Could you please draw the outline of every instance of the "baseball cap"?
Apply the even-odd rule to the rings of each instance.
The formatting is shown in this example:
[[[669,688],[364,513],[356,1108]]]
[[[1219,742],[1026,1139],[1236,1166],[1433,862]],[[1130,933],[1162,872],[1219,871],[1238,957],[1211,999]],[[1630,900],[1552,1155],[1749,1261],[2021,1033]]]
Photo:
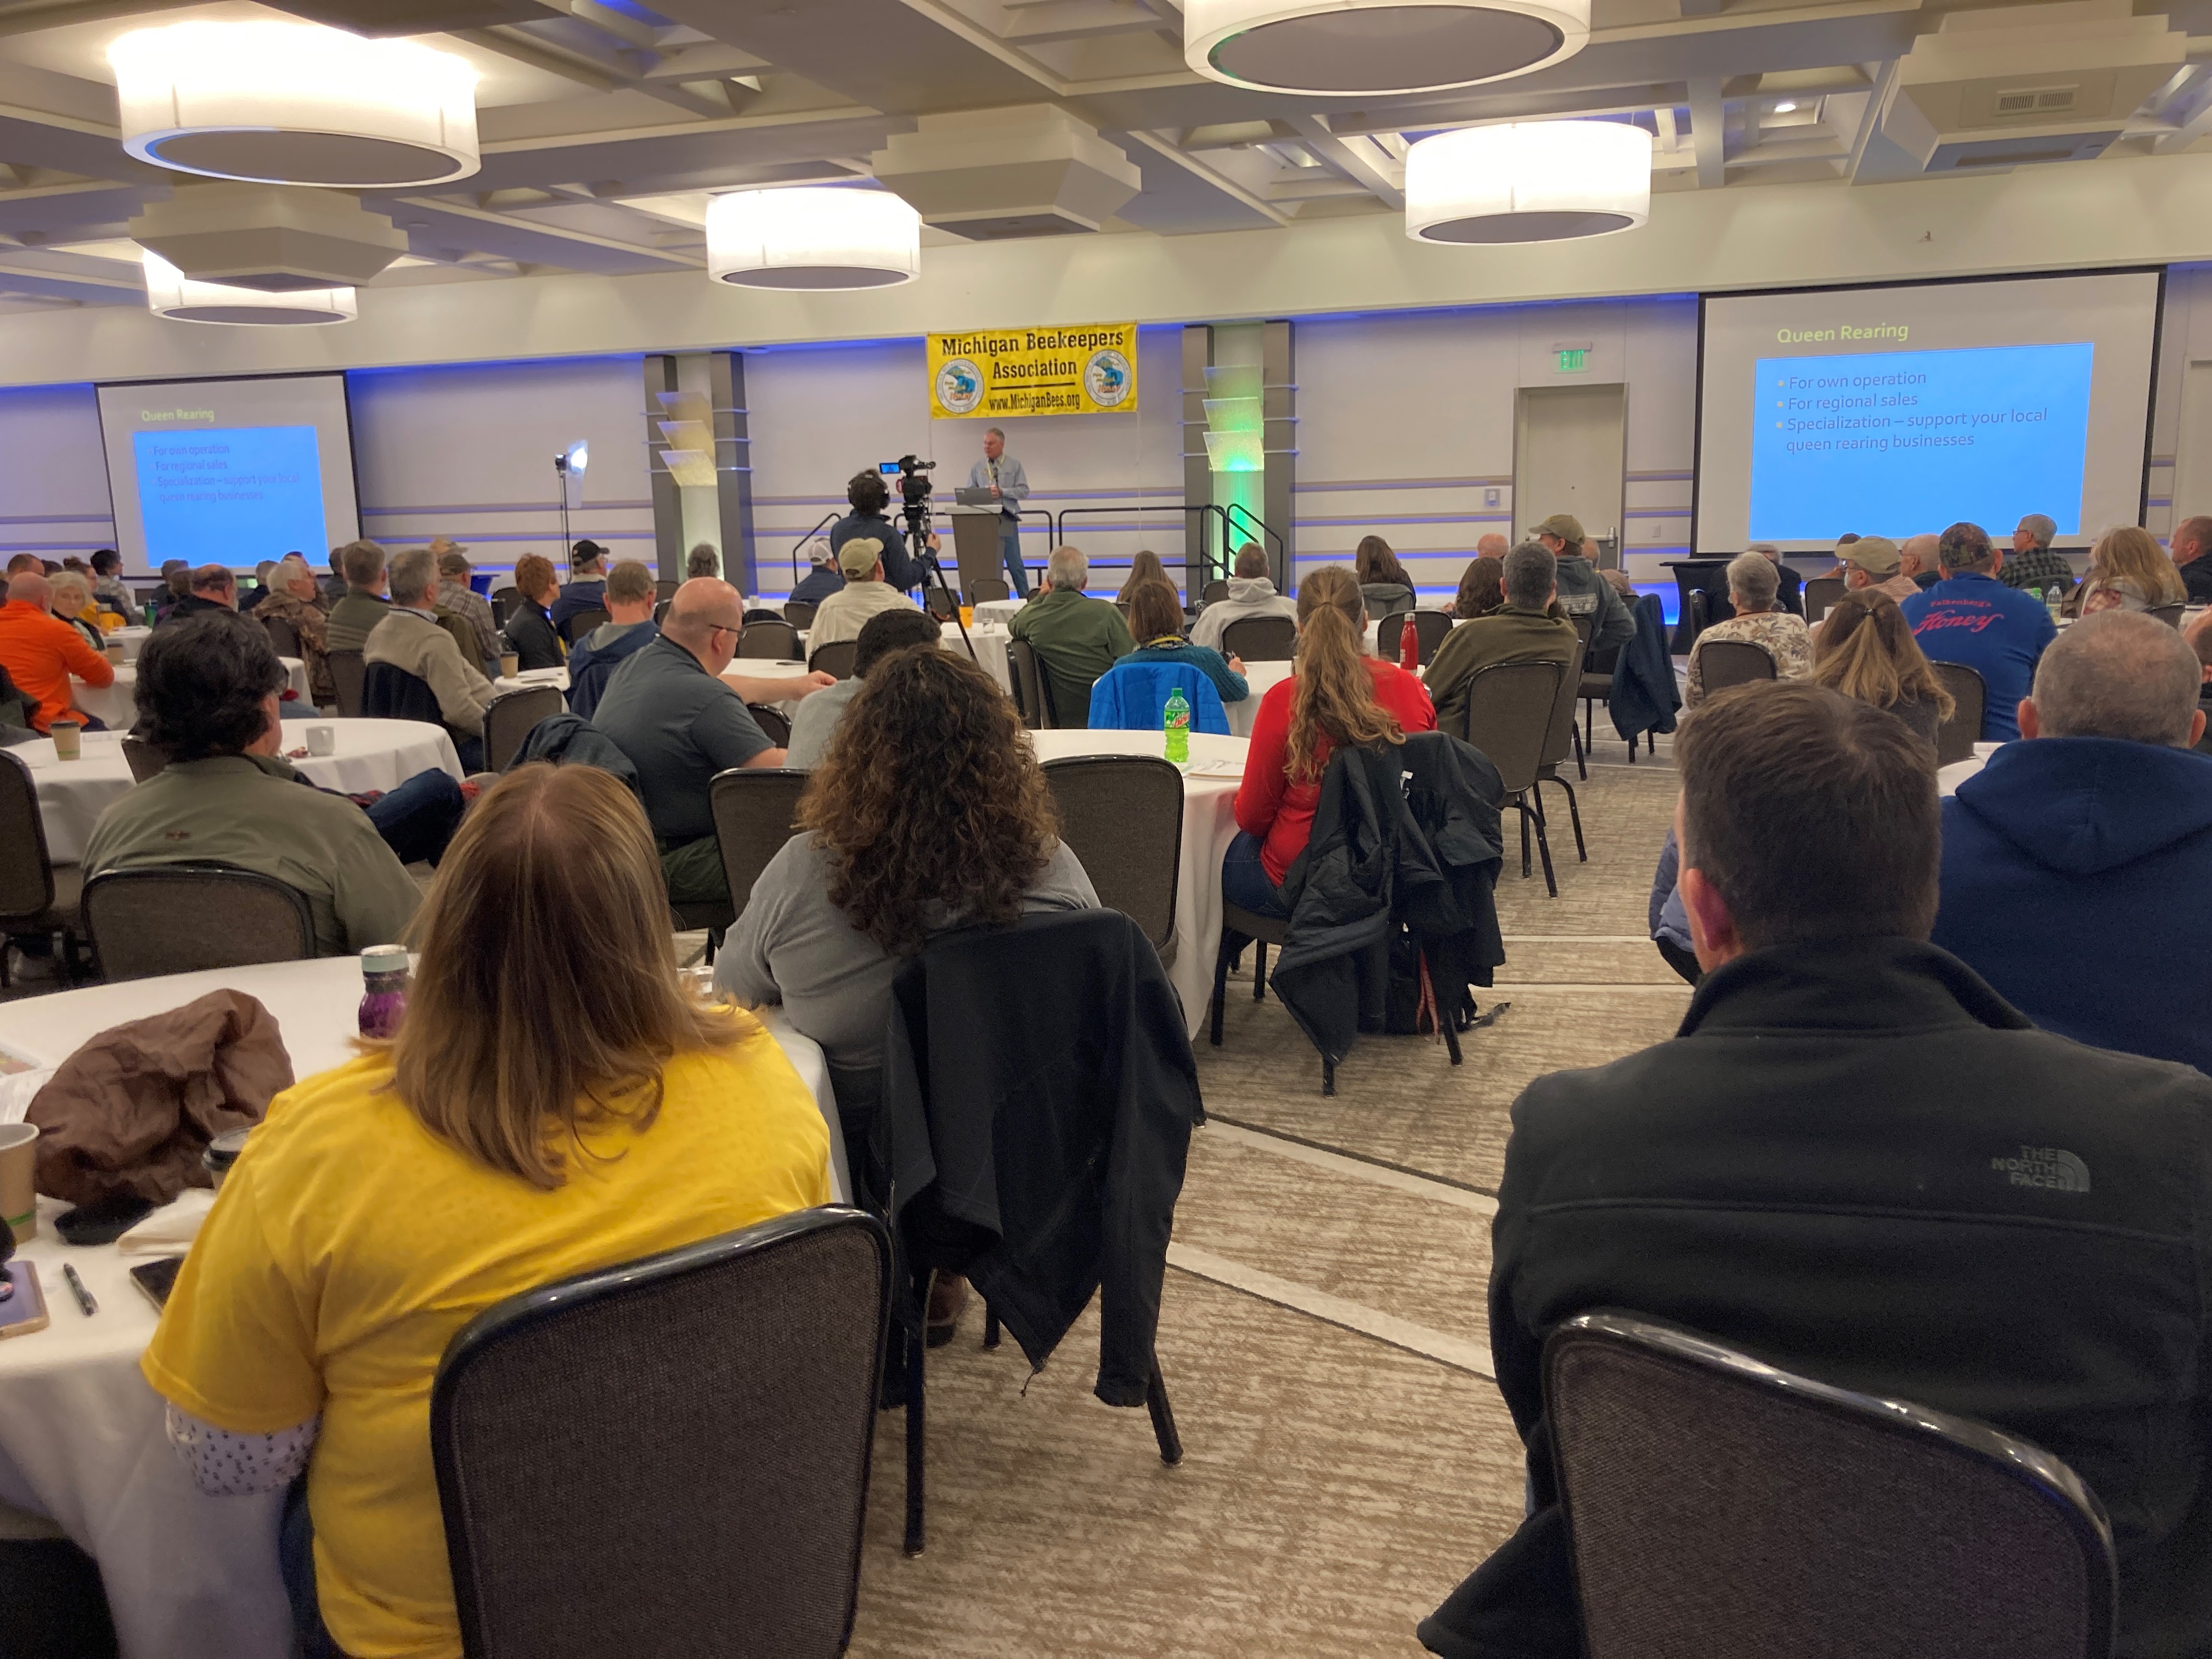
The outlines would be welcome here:
[[[464,576],[471,572],[471,567],[465,556],[465,549],[456,544],[438,556],[437,567],[440,574],[448,576]]]
[[[1570,514],[1556,514],[1547,518],[1534,526],[1532,534],[1554,536],[1566,542],[1578,544],[1584,538],[1584,531],[1578,519]]]
[[[1873,574],[1885,575],[1895,573],[1902,564],[1899,550],[1892,540],[1874,535],[1838,545],[1834,552],[1839,561],[1856,565]]]
[[[873,538],[855,538],[846,542],[837,550],[837,561],[842,573],[848,578],[866,578],[877,565],[882,556],[883,544]]]
[[[592,540],[584,539],[573,544],[571,563],[595,560],[605,560],[608,555],[608,550]]]

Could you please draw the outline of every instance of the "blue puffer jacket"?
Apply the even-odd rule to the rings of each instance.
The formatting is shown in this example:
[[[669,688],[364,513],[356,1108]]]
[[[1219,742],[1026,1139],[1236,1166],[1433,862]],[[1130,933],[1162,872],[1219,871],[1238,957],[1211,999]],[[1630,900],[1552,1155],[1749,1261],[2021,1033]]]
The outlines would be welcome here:
[[[1942,890],[1933,942],[1960,957],[2039,1027],[2096,1046],[2185,1063],[2212,1073],[2212,756],[2098,737],[2008,742],[1943,803]]]

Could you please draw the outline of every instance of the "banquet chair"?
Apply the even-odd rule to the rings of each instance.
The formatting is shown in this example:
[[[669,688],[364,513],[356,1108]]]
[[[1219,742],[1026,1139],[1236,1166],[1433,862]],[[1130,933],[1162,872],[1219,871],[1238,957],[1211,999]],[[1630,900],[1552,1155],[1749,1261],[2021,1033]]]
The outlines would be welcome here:
[[[510,613],[514,601],[519,591],[511,586],[493,591],[488,597],[494,616],[495,627],[503,629]]]
[[[82,866],[75,865],[54,866],[51,860],[34,781],[27,764],[11,751],[0,756],[0,987],[7,986],[7,939],[15,936],[60,936],[62,949],[59,959],[67,983],[76,983],[76,947],[81,927]]]
[[[926,607],[933,616],[941,622],[951,620],[957,612],[958,605],[957,596],[951,588],[930,587],[925,590],[924,597]]]
[[[710,809],[734,913],[742,915],[760,874],[797,831],[798,807],[811,774],[801,768],[736,768],[718,773],[710,781]]]
[[[1182,773],[1158,757],[1121,755],[1047,760],[1041,769],[1059,807],[1061,840],[1079,860],[1103,905],[1130,915],[1137,921],[1165,965],[1172,965],[1176,954],[1175,923],[1178,891],[1184,799]]]
[[[825,1206],[558,1282],[501,1301],[471,1321],[447,1344],[432,1386],[429,1438],[464,1651],[473,1659],[603,1659],[603,1656],[707,1653],[826,1659],[845,1652],[854,1620],[881,1363],[891,1305],[892,1249],[884,1223],[856,1209]]]
[[[1986,684],[1980,673],[1967,665],[1936,660],[1930,665],[1941,684],[1954,700],[1954,715],[1939,726],[1936,743],[1938,766],[1947,765],[1972,757],[1976,742],[1980,741],[1987,699]]]
[[[781,709],[769,705],[757,703],[747,703],[747,710],[773,746],[788,748],[791,738],[791,720]]]
[[[325,655],[331,672],[338,711],[342,716],[356,717],[362,715],[363,684],[366,672],[363,654],[361,651],[339,649],[328,652]]]
[[[673,579],[657,579],[655,584],[656,599],[662,601],[672,599],[681,583]]]
[[[218,862],[187,862],[107,871],[85,884],[82,898],[85,927],[103,977],[110,983],[185,972],[314,958],[317,953],[313,919],[306,897],[296,890],[270,877]]]
[[[1578,629],[1577,641],[1559,685],[1553,720],[1546,737],[1533,790],[1540,800],[1540,787],[1547,782],[1560,787],[1566,793],[1579,861],[1589,861],[1575,790],[1560,769],[1580,742],[1576,703],[1580,694],[1585,643]]]
[[[1910,1402],[1856,1393],[1779,1370],[1687,1330],[1624,1313],[1593,1311],[1565,1320],[1544,1343],[1544,1403],[1589,1659],[1771,1659],[1774,1655],[1901,1656],[1937,1648],[1949,1659],[2107,1659],[2115,1643],[2116,1571],[2110,1527],[2096,1498],[2058,1458],[1993,1427]]]
[[[271,645],[280,657],[301,659],[302,655],[295,627],[289,619],[274,615],[259,618],[270,640]]]
[[[1811,579],[1804,584],[1802,600],[1805,609],[1804,618],[1808,628],[1817,624],[1847,590],[1844,578],[1831,576]]]
[[[776,623],[787,620],[784,611],[763,606],[751,606],[744,609],[741,615],[741,623],[748,627],[758,623]]]
[[[1296,655],[1297,626],[1291,617],[1278,616],[1259,616],[1237,618],[1229,623],[1223,630],[1221,647],[1224,656],[1235,655],[1247,662],[1292,660]]]
[[[1717,640],[1701,642],[1697,649],[1704,695],[1708,697],[1728,686],[1777,678],[1775,659],[1761,646],[1745,641]]]
[[[661,600],[655,606],[653,619],[657,627],[663,625],[672,604],[672,600]]]
[[[562,642],[572,646],[611,620],[610,614],[602,608],[593,608],[574,613],[563,623],[559,631]]]
[[[746,622],[735,653],[740,659],[799,660],[801,653],[797,629],[780,617],[770,617],[767,621]]]
[[[857,639],[828,642],[815,647],[808,659],[809,672],[828,672],[839,681],[854,678],[858,645]]]
[[[1529,877],[1531,825],[1550,896],[1557,897],[1558,890],[1537,783],[1546,749],[1553,731],[1565,677],[1563,665],[1553,661],[1492,664],[1471,677],[1460,737],[1482,752],[1499,771],[1504,795],[1499,805],[1514,807],[1520,814],[1523,878]]]
[[[808,602],[793,600],[786,602],[781,619],[796,629],[803,631],[811,628],[817,614],[817,605]]]
[[[154,744],[135,737],[125,736],[122,743],[122,750],[134,783],[143,783],[164,769],[167,763],[166,754]]]
[[[2149,607],[2147,613],[2178,630],[2181,626],[2185,606],[2181,602]]]
[[[1054,728],[1058,725],[1053,713],[1049,688],[1033,645],[1025,640],[1010,639],[1007,644],[1009,674],[1018,712],[1026,727],[1033,730]]]
[[[1228,594],[1228,584],[1225,579],[1215,579],[1206,583],[1201,592],[1201,605],[1212,603],[1226,598]]]
[[[966,602],[971,605],[987,602],[1006,600],[1012,597],[1012,589],[1005,579],[994,577],[979,577],[972,582],[966,596]]]
[[[483,769],[492,773],[504,773],[531,730],[543,719],[562,713],[566,706],[560,689],[548,684],[497,694],[483,711]]]
[[[1430,610],[1418,610],[1398,613],[1397,626],[1394,628],[1388,618],[1381,623],[1377,637],[1382,647],[1382,654],[1393,663],[1400,662],[1403,648],[1402,629],[1413,626],[1417,635],[1419,663],[1425,667],[1453,629],[1453,619],[1449,612]]]

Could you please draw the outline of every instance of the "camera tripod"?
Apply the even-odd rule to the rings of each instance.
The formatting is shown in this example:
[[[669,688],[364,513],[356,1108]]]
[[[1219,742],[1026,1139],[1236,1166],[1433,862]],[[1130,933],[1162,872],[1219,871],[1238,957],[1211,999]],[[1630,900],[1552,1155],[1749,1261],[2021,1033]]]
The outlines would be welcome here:
[[[979,661],[959,601],[960,596],[949,584],[937,554],[929,546],[930,510],[926,502],[913,502],[903,509],[914,562],[935,580],[937,590],[946,596],[951,619],[958,626],[963,643],[972,661]],[[925,608],[929,587],[928,580],[924,580]]]

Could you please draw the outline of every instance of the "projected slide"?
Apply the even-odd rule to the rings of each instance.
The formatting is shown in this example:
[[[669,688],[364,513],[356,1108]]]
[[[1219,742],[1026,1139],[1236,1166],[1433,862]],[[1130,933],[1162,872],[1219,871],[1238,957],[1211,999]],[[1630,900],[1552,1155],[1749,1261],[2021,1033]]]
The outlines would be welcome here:
[[[1836,526],[1854,523],[1878,501],[1883,524],[1942,524],[1962,519],[2006,528],[2030,512],[2048,514],[2063,536],[2079,534],[2094,361],[2094,343],[1759,359],[1749,390],[1758,413],[1753,428],[1749,529],[1753,540],[1832,540]]]
[[[170,432],[141,431],[133,434],[138,497],[148,550],[155,561],[179,557],[195,564],[231,562],[240,547],[317,549],[324,535],[324,509],[316,428],[310,425]]]

